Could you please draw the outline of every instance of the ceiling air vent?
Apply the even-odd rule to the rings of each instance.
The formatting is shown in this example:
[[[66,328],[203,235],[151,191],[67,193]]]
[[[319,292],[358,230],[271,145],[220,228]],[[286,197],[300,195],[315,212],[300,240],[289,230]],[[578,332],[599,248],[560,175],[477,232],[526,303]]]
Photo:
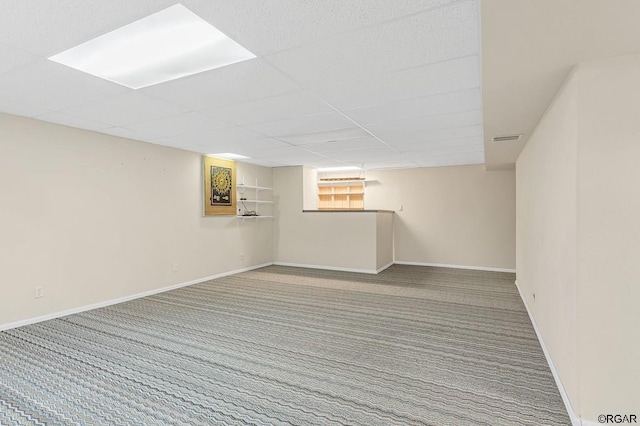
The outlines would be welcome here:
[[[522,139],[523,134],[511,134],[509,135],[505,135],[493,137],[492,140],[494,142],[513,142],[518,141]]]

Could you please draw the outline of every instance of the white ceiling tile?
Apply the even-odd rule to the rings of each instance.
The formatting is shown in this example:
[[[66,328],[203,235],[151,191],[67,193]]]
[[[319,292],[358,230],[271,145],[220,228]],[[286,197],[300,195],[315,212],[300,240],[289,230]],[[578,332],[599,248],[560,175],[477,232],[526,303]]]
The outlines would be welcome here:
[[[12,71],[28,64],[42,59],[43,58],[28,53],[4,44],[0,42],[0,74],[3,74]]]
[[[152,135],[169,138],[193,132],[206,132],[232,126],[231,124],[214,119],[207,115],[196,112],[189,112],[171,117],[166,117],[148,121],[130,124],[126,126],[131,129]]]
[[[370,133],[359,127],[347,127],[347,128],[314,132],[310,133],[295,135],[289,135],[278,137],[284,141],[296,145],[302,145],[314,143],[321,143],[370,137]]]
[[[397,151],[381,144],[380,146],[373,148],[359,149],[331,152],[324,155],[335,160],[342,161],[357,162],[382,161],[384,160],[389,161],[401,159],[404,159],[403,155]]]
[[[257,55],[263,55],[297,46],[325,38],[329,35],[341,33],[437,7],[452,2],[453,0],[325,0],[319,2],[313,1],[283,0],[258,3],[253,0],[232,1],[222,0],[204,2],[195,0],[183,0],[183,4],[188,7]]]
[[[384,160],[380,161],[373,161],[367,162],[364,166],[365,170],[393,169],[404,168],[416,168],[421,166],[418,163],[411,159],[400,159],[402,160],[388,161]]]
[[[80,106],[67,109],[62,112],[92,120],[105,122],[117,126],[125,126],[131,123],[135,123],[173,116],[186,112],[187,109],[176,105],[146,96],[138,92],[128,91],[128,92],[112,98],[91,103]]]
[[[270,153],[273,149],[288,148],[292,146],[283,142],[269,138],[248,141],[214,141],[200,146],[201,149],[208,153],[223,152],[230,152],[247,156],[252,158],[273,157]]]
[[[90,39],[132,22],[174,4],[175,0],[139,0],[135,1],[123,0],[85,0],[81,1],[67,0],[3,0],[0,15],[0,41],[46,57],[53,55]]]
[[[381,141],[372,137],[366,137],[364,138],[360,138],[341,140],[326,142],[308,144],[304,145],[304,149],[314,152],[325,154],[338,151],[371,148],[376,148],[384,145]]]
[[[445,129],[453,129],[467,127],[482,124],[482,118],[480,109],[471,111],[416,118],[368,125],[367,129],[377,136],[386,141],[387,139],[391,141],[400,138],[405,138],[417,134],[421,134],[434,132]]]
[[[98,131],[112,127],[112,125],[83,118],[77,117],[62,113],[57,112],[53,112],[35,116],[36,119],[49,122],[63,125],[88,130]]]
[[[385,74],[374,74],[366,78],[338,83],[314,88],[314,92],[333,106],[342,109],[350,109],[359,107],[372,106],[395,101],[439,94],[467,89],[480,88],[480,74],[478,57],[472,56],[440,63],[413,68]]]
[[[114,83],[103,80],[45,59],[41,59],[25,67],[3,75],[0,79],[0,100],[38,106],[49,110],[56,111],[117,95],[130,90]]]
[[[308,45],[267,56],[268,61],[299,82],[310,86],[365,77],[371,73],[386,72],[426,64],[431,64],[471,55],[477,55],[479,50],[479,33],[478,4],[472,1],[456,2],[456,3],[427,12],[326,39],[318,43]]]
[[[269,2],[214,0],[183,0],[183,4],[262,57],[136,91],[87,75],[44,58],[174,4],[175,0],[108,1],[96,0],[4,0],[0,24],[0,110],[79,128],[203,153],[234,152],[252,157],[249,162],[271,166],[303,164],[313,166],[373,164],[377,167],[407,167],[419,164],[441,164],[464,161],[477,162],[482,155],[477,0],[329,0],[318,1],[276,0]]]
[[[230,142],[242,146],[242,150],[243,149],[255,152],[267,150],[275,148],[287,147],[291,147],[291,145],[274,138],[260,138],[260,139],[241,141],[243,142]]]
[[[260,59],[256,58],[209,71],[149,87],[140,90],[140,92],[196,110],[206,111],[216,108],[284,94],[300,90],[302,87]]]
[[[462,138],[455,143],[441,144],[426,144],[420,147],[420,150],[403,150],[402,152],[411,158],[418,159],[425,157],[438,157],[453,154],[459,154],[471,152],[477,152],[483,150],[484,145],[482,139],[478,144],[478,138]],[[465,141],[463,143],[459,141]]]
[[[273,160],[249,158],[250,159],[243,159],[242,162],[252,164],[258,165],[260,166],[273,168],[274,167],[280,167],[285,166],[287,165],[283,163],[276,160]]]
[[[219,152],[229,151],[228,147],[236,145],[245,142],[260,140],[269,140],[252,131],[239,126],[234,126],[207,131],[208,130],[196,130],[170,138],[171,140],[175,141],[177,145],[183,145],[200,146],[206,148],[206,152],[211,152],[211,148]]]
[[[320,156],[310,152],[303,149],[299,147],[293,146],[281,146],[279,147],[273,147],[267,148],[260,150],[254,150],[260,157],[265,158],[289,158],[297,156],[302,156],[314,158],[318,158]]]
[[[421,97],[378,105],[347,110],[342,111],[355,121],[362,125],[366,125],[386,121],[394,121],[406,119],[439,115],[481,109],[481,98],[479,89],[470,89],[459,91]]]
[[[412,146],[402,150],[403,156],[418,163],[422,166],[439,166],[457,164],[462,164],[467,160],[469,164],[474,164],[481,163],[484,156],[484,141],[482,137],[476,137],[472,138],[461,138],[442,141],[424,143],[418,146]]]
[[[381,138],[388,144],[398,149],[403,150],[407,147],[419,147],[425,144],[444,140],[461,138],[482,137],[482,125],[475,125],[466,127],[442,129],[421,133],[398,135],[390,134],[385,138]]]
[[[465,139],[476,139],[482,137],[482,129],[477,126],[471,126],[458,129],[446,129],[433,132],[422,133],[390,141],[390,140],[384,141],[400,151],[415,151],[423,149],[427,149],[428,145],[443,143],[455,143],[454,141]]]
[[[414,144],[407,144],[401,147],[398,147],[399,150],[406,153],[416,153],[420,152],[431,153],[436,153],[445,152],[453,148],[464,147],[476,149],[480,149],[484,145],[483,136],[474,136],[472,137],[462,137],[449,139],[431,140],[422,140],[421,142]]]
[[[354,126],[352,122],[339,113],[332,111],[332,112],[317,114],[262,123],[251,124],[244,126],[264,135],[277,137],[291,135],[298,135],[306,133],[318,132],[330,130],[341,129]]]
[[[27,117],[32,117],[45,114],[52,112],[36,105],[27,105],[10,101],[7,101],[0,98],[0,112]]]
[[[335,161],[326,158],[326,157],[312,153],[296,147],[289,147],[285,148],[275,148],[271,150],[265,155],[260,157],[268,161],[278,162],[283,165],[299,165],[316,166],[320,164],[324,164]]]
[[[280,96],[276,96],[220,108],[216,108],[206,112],[213,117],[239,125],[243,125],[270,121],[274,121],[333,111],[332,108],[308,91],[300,91]]]

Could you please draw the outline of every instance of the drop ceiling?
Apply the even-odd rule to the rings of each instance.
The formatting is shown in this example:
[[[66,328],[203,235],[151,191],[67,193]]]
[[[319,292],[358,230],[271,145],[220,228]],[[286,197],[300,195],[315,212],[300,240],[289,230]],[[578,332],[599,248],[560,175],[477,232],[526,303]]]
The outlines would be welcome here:
[[[179,2],[255,54],[258,58],[137,90],[100,79],[46,59],[53,55],[170,6],[177,1],[149,0],[3,0],[0,16],[0,111],[112,135],[204,153],[231,152],[252,157],[246,161],[267,166],[304,165],[319,167],[365,164],[366,169],[484,163],[484,154],[480,88],[480,53],[479,2],[475,0],[333,0],[311,1],[287,0],[260,2],[253,0],[184,0]]]
[[[176,0],[1,0],[0,27],[0,111],[107,134],[204,153],[231,152],[252,157],[246,161],[267,166],[304,165],[319,167],[354,165],[372,169],[485,163],[488,169],[509,169],[572,67],[579,62],[640,51],[640,3],[636,0],[418,0],[267,0],[182,0],[182,4],[252,52],[257,58],[135,91],[47,60],[50,56],[175,4]],[[511,134],[523,134],[517,142],[492,142],[493,137]]]

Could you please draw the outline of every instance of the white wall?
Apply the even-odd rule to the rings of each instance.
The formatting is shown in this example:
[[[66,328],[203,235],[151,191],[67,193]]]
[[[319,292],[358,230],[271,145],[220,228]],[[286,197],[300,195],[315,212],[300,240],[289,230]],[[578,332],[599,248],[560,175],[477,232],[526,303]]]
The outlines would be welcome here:
[[[229,271],[273,261],[273,221],[242,221],[233,217],[202,217],[202,168],[200,154],[138,142],[0,113],[0,321],[1,325],[152,290]],[[238,163],[237,174],[251,180],[258,177],[262,185],[271,186],[272,169]],[[44,286],[44,298],[34,299],[35,286]],[[173,273],[174,262],[179,270]]]
[[[366,178],[373,181],[367,183],[365,191],[365,209],[394,209],[394,241],[396,261],[507,269],[515,269],[515,171],[485,171],[482,165],[367,171]]]
[[[579,66],[547,112],[526,145],[517,162],[518,220],[518,255],[517,278],[576,415],[595,424],[599,414],[636,414],[640,403],[640,317],[637,304],[640,299],[640,175],[638,171],[640,124],[637,113],[640,109],[640,56],[633,55]]]

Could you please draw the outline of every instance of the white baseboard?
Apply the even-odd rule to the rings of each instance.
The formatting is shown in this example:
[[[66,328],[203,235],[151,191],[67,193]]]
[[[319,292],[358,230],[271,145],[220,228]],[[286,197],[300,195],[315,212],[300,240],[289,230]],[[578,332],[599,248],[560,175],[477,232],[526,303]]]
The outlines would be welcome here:
[[[388,268],[394,264],[393,260],[392,262],[389,263],[376,270],[376,273],[379,273],[383,271]]]
[[[597,423],[589,421],[583,420],[574,412],[573,408],[555,367],[534,318],[516,279],[514,283],[524,304],[540,344],[557,386],[573,426],[595,426]]]
[[[320,265],[307,264],[303,264],[284,262],[273,262],[274,265],[294,267],[306,268],[326,270],[349,272],[363,273],[370,274],[376,274],[379,272],[374,269],[367,269],[349,268],[339,267]]]
[[[496,268],[492,267],[472,266],[459,265],[449,264],[427,263],[423,262],[399,261],[396,260],[394,263],[403,265],[426,266],[448,268],[456,269],[475,270],[483,271],[500,272],[514,273],[517,271],[514,269]]]
[[[90,310],[104,307],[168,291],[231,275],[272,265],[274,263],[271,262],[262,264],[239,269],[193,280],[143,292],[110,300],[82,306],[66,310],[5,324],[0,324],[0,331],[6,330],[70,315]]]
[[[430,266],[457,269],[478,270],[483,271],[502,272],[515,273],[515,269],[508,269],[487,267],[444,264],[417,262],[394,261],[376,270],[370,269],[348,268],[322,265],[308,264],[302,264],[286,262],[274,262],[273,265],[318,269],[351,272],[372,274],[376,274],[386,269],[394,264],[421,266]]]

